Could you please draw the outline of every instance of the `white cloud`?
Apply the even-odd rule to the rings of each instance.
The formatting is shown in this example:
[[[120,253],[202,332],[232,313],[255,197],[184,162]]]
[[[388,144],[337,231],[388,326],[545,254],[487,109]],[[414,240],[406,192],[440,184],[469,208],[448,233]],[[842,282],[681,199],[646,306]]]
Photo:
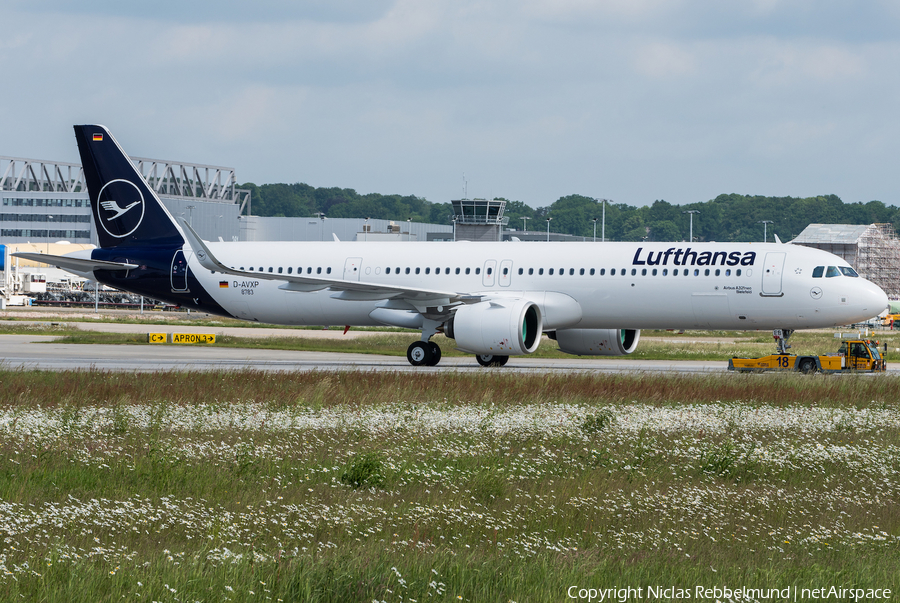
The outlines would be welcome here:
[[[119,3],[56,1],[37,9],[24,2],[0,6],[0,20],[11,34],[0,40],[0,57],[5,69],[0,108],[17,117],[6,125],[0,154],[71,160],[76,157],[70,129],[73,122],[98,121],[111,127],[129,151],[139,155],[236,166],[239,179],[261,182],[300,180],[367,191],[413,193],[440,202],[458,194],[461,173],[470,176],[470,189],[544,205],[573,192],[611,197],[630,203],[703,200],[725,190],[777,192],[780,187],[899,202],[890,159],[898,132],[893,104],[900,87],[897,10],[877,3],[848,12],[840,6],[762,0],[738,5],[712,0],[563,1],[397,0],[357,11],[350,2],[317,2],[302,9],[273,0],[248,11],[231,4],[194,3],[176,16],[165,5],[150,11]]]

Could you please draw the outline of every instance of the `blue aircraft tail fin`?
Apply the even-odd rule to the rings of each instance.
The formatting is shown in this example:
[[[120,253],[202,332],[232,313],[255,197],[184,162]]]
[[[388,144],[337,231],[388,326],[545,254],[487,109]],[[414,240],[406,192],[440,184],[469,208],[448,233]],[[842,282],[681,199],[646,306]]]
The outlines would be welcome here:
[[[106,127],[99,125],[76,125],[74,128],[91,203],[92,211],[101,248],[130,247],[181,247],[184,243],[184,238],[172,217]]]

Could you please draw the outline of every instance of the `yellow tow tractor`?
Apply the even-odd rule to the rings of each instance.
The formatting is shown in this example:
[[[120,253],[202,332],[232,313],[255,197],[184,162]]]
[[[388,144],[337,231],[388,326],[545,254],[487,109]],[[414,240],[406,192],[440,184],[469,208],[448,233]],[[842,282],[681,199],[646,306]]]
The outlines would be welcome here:
[[[792,332],[785,330],[776,330],[772,333],[776,341],[777,353],[759,358],[742,358],[734,357],[729,360],[728,370],[743,372],[792,371],[810,374],[819,371],[826,373],[859,372],[882,372],[886,370],[886,363],[878,348],[878,341],[862,338],[859,334],[851,335],[835,334],[836,338],[840,337],[842,341],[837,353],[824,355],[796,355],[786,353],[790,346],[785,342]]]

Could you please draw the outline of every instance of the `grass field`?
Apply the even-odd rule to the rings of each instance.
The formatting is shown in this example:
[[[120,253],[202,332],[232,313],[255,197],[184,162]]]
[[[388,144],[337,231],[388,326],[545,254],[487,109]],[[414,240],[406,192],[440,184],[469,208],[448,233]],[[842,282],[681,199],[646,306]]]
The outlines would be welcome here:
[[[900,381],[883,376],[805,376],[520,375],[503,373],[426,375],[358,372],[317,374],[32,372],[0,371],[0,599],[52,601],[565,601],[570,588],[644,587],[655,587],[696,588],[900,588]]]

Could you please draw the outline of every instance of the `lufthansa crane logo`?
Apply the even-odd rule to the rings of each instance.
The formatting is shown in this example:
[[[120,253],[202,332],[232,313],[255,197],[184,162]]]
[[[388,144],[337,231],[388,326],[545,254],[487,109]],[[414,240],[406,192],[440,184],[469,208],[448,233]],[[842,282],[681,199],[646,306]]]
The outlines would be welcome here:
[[[127,180],[117,179],[109,182],[102,188],[98,196],[97,223],[111,236],[117,238],[123,238],[133,233],[141,225],[145,212],[145,201],[141,192],[135,184]]]

